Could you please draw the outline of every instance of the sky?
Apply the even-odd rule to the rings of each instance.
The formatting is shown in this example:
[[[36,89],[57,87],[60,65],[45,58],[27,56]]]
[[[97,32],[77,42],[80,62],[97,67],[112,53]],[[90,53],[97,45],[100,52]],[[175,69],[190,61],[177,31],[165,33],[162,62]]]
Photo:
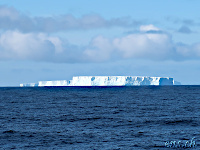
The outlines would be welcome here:
[[[0,0],[0,86],[19,86],[20,83],[33,83],[46,80],[69,80],[74,76],[145,76],[171,77],[185,85],[196,85],[200,84],[200,18],[199,11],[200,1],[196,0],[178,0],[174,1],[170,0],[166,1],[156,0],[128,0],[124,1],[118,0],[83,0],[68,1],[64,0],[55,1],[43,0],[26,1],[28,0]]]

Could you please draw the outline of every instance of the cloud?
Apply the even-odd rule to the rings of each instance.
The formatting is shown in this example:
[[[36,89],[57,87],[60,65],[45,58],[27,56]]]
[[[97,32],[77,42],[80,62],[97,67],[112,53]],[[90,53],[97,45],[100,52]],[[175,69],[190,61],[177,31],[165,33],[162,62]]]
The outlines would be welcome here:
[[[66,41],[65,42],[63,41],[59,38],[54,36],[50,36],[46,34],[42,33],[24,33],[17,31],[6,31],[0,35],[0,60],[27,60],[38,61],[55,62],[59,62],[57,63],[63,62],[68,63],[81,62],[83,61],[82,57],[82,53],[83,53],[78,47],[70,44]]]
[[[151,24],[149,25],[141,25],[140,27],[140,31],[144,32],[153,31],[160,31],[160,29]]]
[[[152,25],[140,26],[141,32],[133,33],[120,37],[111,38],[107,38],[102,36],[98,36],[92,39],[88,45],[82,46],[72,44],[67,41],[63,40],[58,37],[49,35],[44,33],[24,33],[16,30],[12,30],[6,31],[0,34],[0,60],[24,60],[41,61],[61,63],[71,63],[104,62],[127,59],[145,59],[158,61],[169,60],[174,60],[176,61],[192,59],[200,59],[200,43],[196,43],[192,45],[188,45],[181,43],[174,43],[172,39],[171,35],[164,32],[147,32],[155,30],[158,31],[162,31],[162,30]]]
[[[120,59],[146,59],[159,61],[166,60],[172,60],[176,61],[194,59],[200,59],[200,43],[197,43],[190,45],[179,43],[174,43],[172,39],[171,35],[152,25],[143,25],[139,27],[141,32],[131,33],[125,36],[111,39],[106,38],[101,36],[94,38],[90,44],[90,48],[85,51],[86,56],[93,61],[96,62],[106,61]]]
[[[45,58],[51,59],[52,55],[52,53],[56,52],[57,48],[56,50],[55,45],[57,45],[57,43],[56,39],[51,38],[47,37],[43,34],[38,34],[28,33],[24,34],[17,31],[6,31],[5,33],[1,34],[0,41],[0,58],[3,59],[8,59],[27,60],[28,59],[33,60],[31,59],[38,60],[42,60]]]
[[[166,17],[165,20],[171,22],[175,24],[181,24],[189,26],[193,26],[198,25],[200,24],[194,20],[190,19],[183,19],[175,17]]]
[[[179,57],[180,55],[182,60],[191,59],[199,59],[200,57],[200,43],[196,43],[191,45],[181,44],[183,43],[178,43],[176,47],[177,54],[179,54]]]
[[[85,15],[79,18],[74,17],[74,16],[69,14],[57,16],[43,17],[40,16],[34,17],[29,16],[20,12],[13,8],[4,6],[0,6],[0,28],[3,30],[18,30],[22,32],[46,32],[46,33],[63,31],[72,30],[87,30],[92,29],[99,28],[120,27],[130,27],[137,26],[142,23],[140,22],[142,21],[137,21],[130,18],[129,17],[115,18],[107,20],[96,14],[93,14]]]
[[[189,27],[185,26],[181,26],[178,31],[180,33],[188,34],[192,33],[191,29]]]
[[[88,60],[95,62],[101,62],[105,61],[110,60],[114,50],[113,47],[111,40],[110,40],[107,38],[100,36],[96,37],[95,37],[84,51],[84,57]]]
[[[116,49],[120,51],[123,58],[149,58],[153,59],[158,60],[162,59],[169,55],[170,52],[172,48],[170,39],[167,35],[163,34],[133,34],[122,38],[118,38],[114,39],[113,43]]]
[[[101,36],[94,38],[90,44],[90,48],[85,51],[85,53],[88,57],[91,56],[95,62],[96,61],[114,60],[117,59],[139,59],[137,58],[146,59],[159,60],[168,59],[172,59],[172,58],[174,54],[174,46],[170,36],[168,34],[141,32],[139,33],[135,33],[131,34],[118,38],[109,39]],[[140,30],[142,27],[142,31],[148,31],[153,29],[160,30],[157,28],[148,28],[150,27],[154,27],[150,25],[151,26],[144,26],[140,27]]]

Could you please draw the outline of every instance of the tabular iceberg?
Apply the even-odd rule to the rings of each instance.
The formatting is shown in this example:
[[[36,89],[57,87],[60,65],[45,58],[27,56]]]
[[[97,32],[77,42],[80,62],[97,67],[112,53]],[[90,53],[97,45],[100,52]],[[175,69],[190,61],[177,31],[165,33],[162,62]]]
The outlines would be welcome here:
[[[24,84],[20,84],[21,87],[35,87],[40,86],[38,87],[49,86],[131,86],[150,85],[174,85],[175,83],[176,82],[172,79],[174,78],[166,77],[155,77],[137,76],[75,76],[71,79],[73,80],[66,81],[68,80],[49,81],[40,81],[37,83]]]

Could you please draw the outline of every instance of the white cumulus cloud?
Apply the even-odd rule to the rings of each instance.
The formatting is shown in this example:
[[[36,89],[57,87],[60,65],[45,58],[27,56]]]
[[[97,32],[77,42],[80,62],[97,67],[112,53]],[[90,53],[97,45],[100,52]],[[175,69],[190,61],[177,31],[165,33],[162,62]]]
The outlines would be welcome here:
[[[146,59],[159,61],[164,60],[175,60],[200,59],[200,42],[192,45],[187,45],[173,42],[172,37],[168,34],[163,32],[159,33],[155,32],[146,32],[134,33],[123,36],[122,37],[108,38],[102,36],[98,36],[92,39],[88,45],[83,46],[70,44],[68,41],[63,40],[56,36],[51,36],[47,34],[43,33],[27,33],[21,32],[17,30],[11,30],[0,33],[0,60],[28,60],[39,61],[62,62],[66,63],[87,62],[103,62],[124,59]],[[152,28],[148,27],[148,30],[156,29],[156,27]]]
[[[136,34],[131,34],[118,38],[109,39],[104,37],[98,37],[94,39],[91,43],[90,47],[93,47],[91,48],[86,50],[85,53],[89,56],[87,57],[92,56],[94,60],[98,61],[103,60],[115,59],[115,58],[119,59],[140,58],[159,60],[161,60],[171,58],[174,52],[173,43],[170,36],[167,34],[162,33],[164,34],[157,33],[159,34],[151,33],[134,33]]]
[[[141,25],[140,27],[140,31],[145,31],[143,32],[152,31],[160,31],[160,29],[151,24],[149,25]]]
[[[26,33],[21,33],[18,31],[7,31],[0,35],[0,58],[3,59],[8,59],[27,60],[43,60],[51,59],[52,56],[56,50],[56,48],[53,42],[56,40],[54,38],[54,40],[49,37],[48,37],[43,34]]]

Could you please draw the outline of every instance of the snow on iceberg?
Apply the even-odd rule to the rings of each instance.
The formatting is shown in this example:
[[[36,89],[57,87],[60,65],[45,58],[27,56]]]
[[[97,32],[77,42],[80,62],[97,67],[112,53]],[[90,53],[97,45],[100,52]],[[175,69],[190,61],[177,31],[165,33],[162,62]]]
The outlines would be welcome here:
[[[175,85],[175,80],[174,82],[173,78],[167,77],[155,77],[137,76],[75,76],[71,79],[73,80],[66,81],[68,80],[49,81],[39,81],[38,83],[24,84],[20,84],[21,87],[28,86],[40,86],[38,87],[47,86],[131,86],[150,85]]]

